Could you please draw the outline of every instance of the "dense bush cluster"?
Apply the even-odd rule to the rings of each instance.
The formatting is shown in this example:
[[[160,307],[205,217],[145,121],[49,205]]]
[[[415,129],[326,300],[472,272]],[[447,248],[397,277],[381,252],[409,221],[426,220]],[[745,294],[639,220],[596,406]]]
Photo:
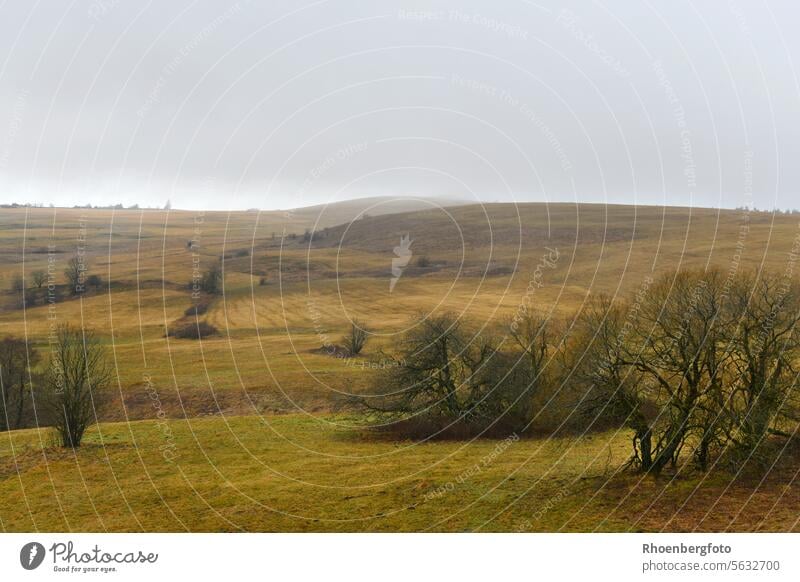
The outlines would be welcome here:
[[[186,321],[173,325],[170,329],[169,335],[177,339],[200,339],[218,334],[217,328],[205,321]]]
[[[546,364],[554,351],[550,344],[553,324],[530,314],[524,318],[524,325],[517,327],[512,340],[503,342],[499,334],[476,330],[450,313],[421,319],[399,342],[393,354],[385,357],[389,363],[370,394],[356,399],[356,405],[369,410],[384,420],[400,421],[399,426],[411,429],[417,437],[420,430],[445,435],[492,434],[523,431],[530,424],[535,396],[551,379]]]
[[[732,277],[713,271],[688,273],[659,279],[632,305],[616,304],[608,300],[597,301],[581,319],[577,344],[586,356],[575,367],[577,377],[589,384],[590,398],[599,414],[615,414],[633,433],[633,460],[642,470],[658,474],[668,465],[676,465],[684,452],[703,470],[719,459],[739,465],[748,460],[758,460],[759,448],[770,434],[780,433],[782,424],[797,420],[796,364],[799,350],[800,290],[786,275],[740,275]]]
[[[627,301],[601,297],[590,301],[580,312],[560,323],[524,310],[517,318],[492,332],[472,329],[452,315],[422,318],[399,343],[392,356],[398,364],[387,368],[369,395],[356,399],[358,406],[397,426],[425,427],[431,433],[446,431],[450,426],[469,427],[473,433],[498,432],[517,433],[539,427],[548,419],[552,428],[621,426],[632,431],[632,463],[642,471],[658,474],[666,467],[691,460],[703,471],[718,461],[738,466],[749,460],[758,460],[760,449],[770,435],[782,435],[800,419],[795,384],[800,343],[800,291],[789,275],[730,274],[713,271],[674,273],[646,283]]]
[[[222,294],[223,278],[222,262],[219,260],[210,265],[204,270],[195,269],[192,274],[192,278],[187,287],[191,290],[193,299],[199,299],[202,295],[211,296]]]

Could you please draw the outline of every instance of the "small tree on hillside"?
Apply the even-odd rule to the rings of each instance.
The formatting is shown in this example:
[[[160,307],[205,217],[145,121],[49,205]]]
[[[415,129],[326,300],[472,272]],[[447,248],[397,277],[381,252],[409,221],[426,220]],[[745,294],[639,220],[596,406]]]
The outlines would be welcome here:
[[[343,339],[344,346],[352,357],[353,356],[358,355],[363,349],[369,337],[369,332],[364,324],[356,320],[351,323],[351,327],[349,333]]]
[[[221,292],[222,280],[223,280],[222,269],[220,262],[215,262],[206,269],[202,274],[199,284],[200,289],[204,292],[211,295],[216,295]]]
[[[32,279],[37,288],[41,288],[47,280],[47,275],[45,271],[41,270],[37,270],[32,273]]]
[[[81,261],[78,257],[73,257],[68,262],[67,267],[64,272],[67,279],[70,290],[73,295],[77,295],[81,294],[85,291],[84,282],[85,273],[88,267],[85,261]]]
[[[93,332],[77,329],[67,325],[63,325],[58,328],[45,381],[45,403],[54,427],[59,436],[62,446],[72,448],[79,447],[85,432],[97,419],[96,411],[104,396],[104,392],[112,378],[112,369],[107,360],[106,351]]]
[[[222,278],[221,269],[218,264],[212,264],[206,271],[203,276],[202,287],[205,292],[211,294],[218,294],[220,290],[220,283]]]
[[[552,359],[562,341],[563,331],[560,324],[542,313],[527,312],[512,320],[508,325],[510,338],[521,351],[524,357],[520,367],[527,373],[531,394],[536,393],[541,385],[546,384],[549,371],[555,368]]]

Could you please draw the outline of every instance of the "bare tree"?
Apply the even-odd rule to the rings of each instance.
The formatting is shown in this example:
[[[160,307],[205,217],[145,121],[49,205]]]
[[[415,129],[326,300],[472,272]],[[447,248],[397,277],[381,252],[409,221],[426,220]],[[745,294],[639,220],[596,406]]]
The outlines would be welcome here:
[[[206,293],[213,295],[219,294],[221,291],[222,275],[222,268],[220,262],[218,261],[208,267],[202,275],[200,283],[200,288]]]
[[[581,317],[584,336],[592,336],[581,371],[612,416],[622,417],[626,425],[634,431],[633,460],[643,471],[658,474],[669,464],[675,465],[685,448],[694,448],[694,455],[701,468],[707,467],[710,455],[720,450],[726,441],[723,411],[731,357],[728,342],[732,321],[724,309],[726,293],[725,279],[716,271],[694,271],[661,276],[635,304],[612,303],[608,298],[597,303]]]
[[[53,424],[59,436],[62,446],[73,448],[79,447],[85,432],[97,419],[96,411],[104,396],[104,392],[112,377],[112,370],[108,363],[105,349],[93,332],[74,328],[68,325],[63,325],[58,328],[45,381],[45,401]]]
[[[67,279],[70,290],[73,295],[81,295],[85,290],[84,284],[85,273],[88,267],[85,261],[80,259],[77,257],[73,257],[68,262],[64,273]]]
[[[31,368],[35,367],[39,360],[38,351],[25,340],[8,336],[0,341],[0,431],[16,429],[24,427],[25,404],[31,389]]]
[[[575,378],[585,386],[586,394],[584,409],[593,422],[601,418],[621,423],[633,431],[633,455],[631,461],[645,471],[649,471],[653,463],[653,434],[656,417],[654,404],[640,373],[630,364],[636,353],[630,349],[630,337],[636,321],[636,309],[624,302],[615,302],[609,297],[601,296],[588,304],[576,321],[576,330],[568,350],[572,357],[572,369]]]
[[[726,408],[732,425],[729,437],[735,446],[743,455],[750,456],[770,432],[778,432],[777,424],[781,416],[795,421],[799,420],[793,387],[798,372],[796,364],[800,350],[800,286],[786,276],[747,274],[736,281],[731,290],[731,318],[736,324],[730,339],[733,367],[729,392],[725,400]]]
[[[490,427],[511,431],[521,430],[527,425],[525,383],[515,363],[520,360],[520,354],[506,354],[498,350],[499,342],[489,333],[480,334],[464,325],[453,313],[428,317],[421,317],[406,335],[397,343],[395,355],[386,357],[392,362],[376,380],[372,394],[357,399],[358,404],[374,412],[382,413],[393,419],[408,419],[425,420],[433,430],[456,423],[479,431]]]
[[[725,335],[725,321],[721,320],[724,288],[722,275],[715,271],[706,272],[696,271],[663,276],[655,282],[641,305],[628,350],[628,363],[641,373],[647,396],[658,410],[658,434],[653,446],[653,456],[649,471],[658,475],[669,462],[674,465],[692,433],[697,432],[703,446],[710,446],[717,435],[715,426],[707,423],[717,415],[706,415],[702,424],[698,412],[714,408],[713,401],[719,399],[720,384],[723,380],[718,369],[725,365],[719,360],[726,355],[721,349]],[[705,461],[701,458],[700,462],[704,467]]]
[[[345,348],[351,356],[354,356],[360,354],[364,347],[369,337],[369,332],[365,324],[357,320],[351,322],[351,327],[348,334],[343,339],[343,343]]]
[[[697,413],[708,398],[714,399],[719,378],[716,370],[723,327],[719,319],[722,302],[721,274],[715,272],[692,272],[665,276],[656,281],[642,304],[631,339],[628,363],[640,373],[645,381],[646,395],[657,408],[659,425],[657,439],[653,446],[652,464],[646,469],[655,474],[660,473],[668,463],[675,464],[693,430],[713,430],[711,426],[696,426]],[[700,437],[710,444],[710,434]]]
[[[563,342],[565,341],[565,330],[562,323],[541,313],[526,310],[505,323],[504,329],[508,329],[510,351],[502,356],[513,358],[505,373],[509,376],[507,381],[515,385],[516,389],[512,391],[517,395],[518,399],[513,405],[516,416],[532,419],[537,399],[546,398],[545,389],[553,386],[556,378],[563,372],[564,360]],[[502,359],[498,353],[493,359],[495,364]]]
[[[42,270],[37,270],[32,273],[32,279],[37,288],[41,288],[47,280],[47,273]]]
[[[539,387],[547,383],[547,374],[555,367],[551,361],[563,340],[564,331],[561,325],[551,318],[541,313],[527,311],[509,322],[508,326],[510,338],[517,346],[524,356],[524,368],[527,372],[528,380],[532,393],[538,392]]]

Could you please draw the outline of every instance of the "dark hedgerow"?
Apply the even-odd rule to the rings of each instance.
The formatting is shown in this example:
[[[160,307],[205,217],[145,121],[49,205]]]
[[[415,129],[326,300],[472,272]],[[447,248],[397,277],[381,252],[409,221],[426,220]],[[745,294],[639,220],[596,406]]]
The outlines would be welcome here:
[[[200,339],[218,334],[217,328],[207,322],[203,321],[198,322],[190,321],[191,322],[182,323],[171,328],[169,336],[178,339]]]

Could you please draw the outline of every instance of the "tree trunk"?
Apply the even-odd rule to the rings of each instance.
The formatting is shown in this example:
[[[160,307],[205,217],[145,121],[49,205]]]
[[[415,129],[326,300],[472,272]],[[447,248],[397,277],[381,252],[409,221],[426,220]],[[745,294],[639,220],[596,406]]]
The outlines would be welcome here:
[[[639,444],[639,451],[641,462],[641,468],[643,472],[648,472],[651,470],[653,462],[652,455],[652,432],[650,427],[641,427],[636,434],[636,439]]]
[[[705,472],[707,470],[708,464],[710,441],[710,437],[708,432],[704,432],[697,450],[697,462],[700,469]]]
[[[19,383],[16,420],[15,427],[13,428],[18,429],[22,427],[23,414],[24,410],[25,398],[25,387],[24,376],[20,376]]]
[[[688,420],[688,413],[682,421],[677,427],[671,427],[669,431],[670,435],[669,439],[664,447],[655,457],[651,466],[650,472],[657,476],[670,462],[675,462],[675,457],[676,453],[683,443],[686,432],[686,427]]]

